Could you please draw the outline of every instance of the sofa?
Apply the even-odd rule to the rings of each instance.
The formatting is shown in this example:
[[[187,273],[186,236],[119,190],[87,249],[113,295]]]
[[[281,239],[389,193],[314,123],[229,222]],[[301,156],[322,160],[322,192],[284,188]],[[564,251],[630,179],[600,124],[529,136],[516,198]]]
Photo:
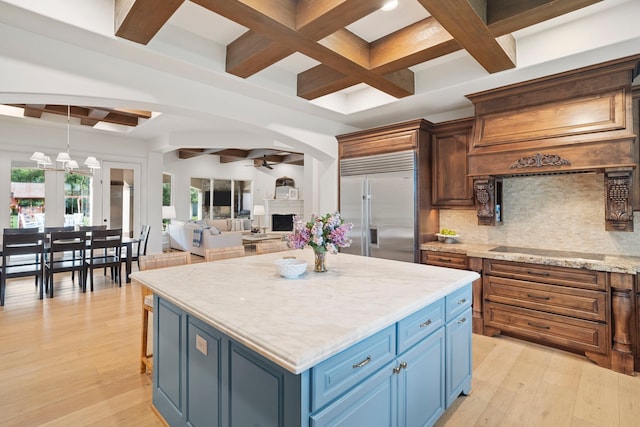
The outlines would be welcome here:
[[[236,246],[242,245],[242,235],[247,232],[250,232],[251,225],[250,220],[236,219],[221,219],[217,220],[187,221],[172,220],[167,229],[171,248],[190,252],[195,255],[204,256],[206,249]]]

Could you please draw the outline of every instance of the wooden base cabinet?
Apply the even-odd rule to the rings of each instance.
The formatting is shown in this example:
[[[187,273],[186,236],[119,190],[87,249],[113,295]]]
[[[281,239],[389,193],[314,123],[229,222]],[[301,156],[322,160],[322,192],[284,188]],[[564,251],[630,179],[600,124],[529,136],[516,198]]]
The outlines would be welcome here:
[[[503,332],[544,344],[548,344],[584,354],[589,358],[601,366],[610,367],[611,332],[610,325],[610,296],[605,272],[485,259],[483,269],[484,319],[485,335],[494,335]]]
[[[427,250],[421,250],[421,263],[430,265],[475,271],[482,276],[482,258],[469,257],[465,254]],[[483,284],[482,277],[472,282],[472,293],[473,297],[472,306],[472,332],[478,334],[484,334],[483,313]]]
[[[263,425],[288,427],[311,426],[425,427],[433,425],[461,393],[470,393],[471,383],[471,288],[469,284],[298,375],[289,372],[167,301],[155,295],[154,338],[153,402],[155,409],[170,426],[243,426]]]

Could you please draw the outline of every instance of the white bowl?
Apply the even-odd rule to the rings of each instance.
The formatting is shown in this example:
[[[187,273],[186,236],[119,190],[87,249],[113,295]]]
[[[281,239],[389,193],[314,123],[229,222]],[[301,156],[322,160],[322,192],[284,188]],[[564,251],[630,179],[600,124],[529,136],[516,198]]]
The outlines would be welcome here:
[[[436,233],[436,237],[437,236],[439,241],[441,242],[448,243],[453,243],[460,237],[458,234],[454,235],[446,235],[438,233]]]
[[[280,275],[286,278],[295,278],[303,274],[306,270],[307,266],[307,262],[301,259],[289,258],[277,260],[275,263],[278,269]]]

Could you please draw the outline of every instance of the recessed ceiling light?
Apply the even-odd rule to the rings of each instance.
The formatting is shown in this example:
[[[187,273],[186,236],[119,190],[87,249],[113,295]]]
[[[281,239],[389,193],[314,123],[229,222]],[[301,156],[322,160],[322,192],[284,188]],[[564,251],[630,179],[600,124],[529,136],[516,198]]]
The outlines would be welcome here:
[[[390,11],[395,9],[398,5],[398,0],[391,0],[387,2],[382,6],[381,10],[386,11]]]

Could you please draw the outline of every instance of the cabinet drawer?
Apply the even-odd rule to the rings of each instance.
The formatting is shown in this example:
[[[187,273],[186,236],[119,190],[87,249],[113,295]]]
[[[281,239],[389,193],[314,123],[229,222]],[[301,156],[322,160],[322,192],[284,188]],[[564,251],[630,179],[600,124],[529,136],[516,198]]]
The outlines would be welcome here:
[[[530,282],[497,277],[485,276],[484,285],[484,295],[485,299],[496,302],[514,305],[584,319],[605,322],[607,318],[608,300],[608,295],[604,292]]]
[[[510,306],[487,301],[484,305],[484,326],[489,326],[521,336],[540,341],[554,344],[566,348],[583,351],[588,351],[607,354],[608,332],[605,324],[558,315],[540,312],[524,308]]]
[[[421,263],[432,265],[452,268],[467,269],[469,265],[467,255],[447,252],[427,251],[422,251]]]
[[[446,312],[446,321],[448,322],[453,319],[460,314],[467,308],[471,306],[472,302],[472,289],[471,284],[469,284],[449,295],[445,296]]]
[[[606,274],[603,272],[573,268],[568,268],[534,264],[494,260],[485,259],[483,267],[484,274],[523,280],[553,284],[587,289],[602,290],[606,290]]]
[[[366,378],[395,357],[396,341],[396,325],[394,324],[372,336],[315,366],[311,371],[312,393],[312,411],[317,410],[355,385]]]
[[[397,353],[400,354],[445,324],[445,306],[444,297],[436,302],[431,304],[412,315],[398,322],[397,327],[398,346]]]

